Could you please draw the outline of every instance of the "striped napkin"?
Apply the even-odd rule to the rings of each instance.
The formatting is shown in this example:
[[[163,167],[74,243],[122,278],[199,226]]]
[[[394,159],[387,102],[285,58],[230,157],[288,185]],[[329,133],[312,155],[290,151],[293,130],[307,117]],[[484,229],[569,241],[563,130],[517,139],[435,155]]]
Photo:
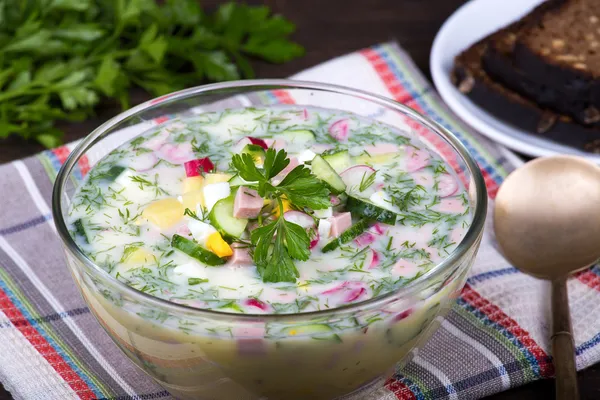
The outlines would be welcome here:
[[[52,184],[59,168],[73,148],[72,144],[0,167],[0,192],[3,198],[0,213],[0,380],[16,399],[170,399],[170,395],[135,367],[115,346],[93,318],[77,291],[65,264],[49,208]],[[518,272],[501,257],[494,242],[491,228],[488,224],[478,256],[465,288],[455,307],[426,346],[419,350],[413,360],[375,393],[358,395],[351,399],[391,400],[396,399],[475,399],[553,375],[550,355],[549,325],[548,288],[546,284]],[[396,44],[383,44],[338,58],[298,74],[293,78],[349,85],[391,97],[429,116],[456,134],[475,157],[481,167],[492,201],[501,182],[516,164],[514,155],[486,140],[460,122],[446,107],[406,54]],[[595,267],[580,274],[569,282],[578,368],[584,368],[600,360],[600,269]],[[276,92],[271,100],[289,103],[295,101],[284,92]],[[84,160],[78,167],[83,175],[90,168]]]

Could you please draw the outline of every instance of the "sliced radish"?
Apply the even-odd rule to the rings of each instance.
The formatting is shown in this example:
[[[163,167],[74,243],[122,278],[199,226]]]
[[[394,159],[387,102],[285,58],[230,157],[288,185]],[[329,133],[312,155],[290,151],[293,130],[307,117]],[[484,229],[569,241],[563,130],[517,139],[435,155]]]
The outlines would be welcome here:
[[[173,144],[167,143],[160,147],[159,153],[160,157],[171,163],[176,164],[182,164],[187,161],[188,161],[194,157],[191,144],[187,143]]]
[[[376,172],[373,168],[367,165],[356,165],[341,172],[340,176],[347,187],[348,192],[360,193],[367,197],[375,191],[374,184],[366,188],[364,192],[360,192],[361,183],[365,182],[372,174]]]
[[[130,166],[133,169],[138,172],[145,172],[151,169],[159,161],[155,153],[144,153],[134,158]]]
[[[210,172],[214,170],[214,165],[208,156],[203,158],[197,159],[185,162],[184,166],[185,168],[187,178],[188,177],[192,177],[201,175],[201,174]]]
[[[257,308],[263,311],[268,311],[269,309],[269,305],[264,302],[258,299],[254,298],[250,298],[246,300],[245,300],[244,304],[249,307],[252,307]]]
[[[416,149],[412,147],[408,147],[406,150],[407,156],[406,169],[407,167],[408,172],[413,172],[423,168],[428,165],[431,158],[430,153],[424,150]]]
[[[362,287],[360,288],[351,289],[345,297],[343,302],[349,303],[357,300],[361,297],[367,292],[366,288]]]
[[[354,240],[355,244],[360,247],[364,247],[369,245],[373,243],[376,239],[375,235],[374,235],[369,232],[364,232],[355,239]]]
[[[239,153],[243,150],[246,145],[253,144],[249,137],[244,137],[238,141],[234,146],[233,149],[235,153]]]
[[[443,174],[438,177],[438,183],[437,187],[438,187],[437,193],[441,198],[446,197],[454,195],[458,189],[458,184],[456,180],[452,175],[448,174]]]
[[[303,109],[303,111],[302,115],[304,120],[308,120],[309,116],[307,109]]]
[[[279,139],[264,139],[265,144],[269,147],[271,147],[277,150],[285,149],[287,146],[287,144],[285,140],[281,138],[277,138]]]
[[[367,254],[367,255],[363,264],[363,267],[367,267],[365,268],[370,269],[376,268],[379,265],[380,259],[379,253],[372,249],[370,249],[370,250]]]
[[[347,140],[349,132],[349,124],[347,119],[343,119],[335,122],[329,127],[329,134],[334,138],[339,141],[343,141]]]
[[[248,136],[247,138],[252,144],[257,145],[261,147],[266,150],[268,147],[268,146],[264,139],[256,138]]]
[[[163,144],[164,146],[165,141],[169,135],[169,131],[163,129],[163,130],[159,131],[161,132],[144,143],[142,147],[148,148],[152,150],[158,150]]]
[[[286,221],[294,223],[306,229],[313,229],[316,225],[313,218],[309,215],[305,213],[298,211],[292,210],[284,213],[284,218]]]
[[[412,173],[412,177],[417,185],[421,185],[425,188],[430,188],[434,186],[434,177],[430,170],[420,170]]]
[[[386,143],[381,143],[374,145],[368,145],[364,146],[364,150],[370,155],[372,156],[393,153],[397,153],[399,149],[398,145]]]

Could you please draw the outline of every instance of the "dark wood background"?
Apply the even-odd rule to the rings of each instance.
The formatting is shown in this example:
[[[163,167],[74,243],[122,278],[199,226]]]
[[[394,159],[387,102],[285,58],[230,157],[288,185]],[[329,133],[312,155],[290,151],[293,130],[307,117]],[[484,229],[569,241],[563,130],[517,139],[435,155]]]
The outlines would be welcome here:
[[[462,0],[268,0],[264,1],[248,1],[248,3],[263,3],[294,21],[299,29],[293,38],[306,47],[306,56],[284,65],[272,65],[258,62],[254,64],[258,78],[281,78],[340,55],[383,41],[396,40],[409,52],[423,72],[429,77],[429,54],[434,36],[448,16],[466,1]],[[537,382],[489,397],[490,400],[550,399],[554,397],[554,384],[552,380]],[[118,107],[107,104],[99,109],[96,117],[86,122],[62,126],[67,132],[67,141],[83,137],[102,122],[118,113]],[[30,155],[44,149],[35,144],[17,139],[0,140],[0,163]],[[600,399],[600,364],[578,373],[582,399]],[[142,92],[133,92],[134,105],[149,98]],[[205,7],[211,7],[222,2],[218,0],[203,0]],[[10,395],[0,389],[0,400],[11,399]]]

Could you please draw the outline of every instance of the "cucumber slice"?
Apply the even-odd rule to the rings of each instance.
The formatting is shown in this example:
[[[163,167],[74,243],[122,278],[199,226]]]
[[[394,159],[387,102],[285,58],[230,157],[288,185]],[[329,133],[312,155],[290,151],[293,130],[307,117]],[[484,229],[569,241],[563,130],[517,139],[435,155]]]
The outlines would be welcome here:
[[[233,217],[235,194],[233,194],[228,197],[220,200],[214,205],[209,215],[210,220],[212,225],[224,236],[232,238],[239,238],[245,230],[248,220],[240,218]]]
[[[262,165],[264,161],[266,154],[264,148],[259,145],[252,144],[248,144],[242,149],[241,153],[243,154],[245,153],[250,155],[254,159],[255,163]]]
[[[193,241],[183,237],[175,233],[172,238],[171,245],[174,248],[203,263],[210,266],[223,265],[226,261],[226,260],[217,256],[217,255],[205,249]]]
[[[75,234],[76,234],[80,236],[85,240],[85,243],[90,243],[90,237],[89,237],[86,229],[82,220],[83,219],[77,219],[73,224],[73,225],[75,229]]]
[[[339,247],[341,245],[350,242],[364,232],[369,226],[369,222],[366,218],[358,222],[342,233],[339,237],[325,245],[322,250],[324,253],[332,251]]]
[[[332,192],[335,194],[343,193],[346,189],[346,185],[341,178],[328,162],[324,160],[321,156],[318,155],[313,158],[311,165],[312,171],[315,176],[328,184]]]
[[[386,224],[393,225],[395,224],[398,215],[394,212],[380,207],[364,199],[359,199],[349,195],[346,204],[346,209],[355,215],[359,215],[367,219],[378,221]]]
[[[114,182],[126,169],[125,167],[117,165],[113,165],[115,166],[110,167],[107,171],[101,174],[102,179],[109,182]]]
[[[238,175],[234,175],[228,182],[231,188],[233,188],[241,186],[254,186],[258,184],[258,182],[250,182],[245,180]]]
[[[287,130],[282,132],[277,136],[281,136],[286,139],[286,141],[292,142],[296,144],[302,144],[310,142],[315,141],[315,135],[313,131],[305,129],[298,129],[296,130]]]
[[[323,155],[323,159],[328,162],[335,171],[339,173],[347,169],[352,166],[352,160],[347,150],[343,150],[333,153]]]
[[[310,325],[306,325],[290,327],[286,327],[281,332],[289,337],[299,336],[311,336],[312,339],[319,340],[332,340],[337,342],[341,342],[341,338],[337,334],[333,333],[333,329],[329,325],[323,324],[312,324]]]

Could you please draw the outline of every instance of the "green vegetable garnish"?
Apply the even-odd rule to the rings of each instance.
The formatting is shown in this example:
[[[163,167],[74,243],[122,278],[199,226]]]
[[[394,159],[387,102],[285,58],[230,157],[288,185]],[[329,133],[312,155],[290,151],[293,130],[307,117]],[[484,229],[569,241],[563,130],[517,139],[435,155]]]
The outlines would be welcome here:
[[[271,148],[266,151],[263,169],[257,168],[252,157],[248,154],[234,155],[232,159],[232,165],[244,180],[258,182],[258,191],[261,197],[276,200],[281,216],[283,212],[283,196],[297,207],[307,207],[313,209],[323,209],[330,206],[329,190],[326,184],[313,175],[309,169],[302,165],[296,167],[276,186],[270,180],[288,166],[290,162],[284,149],[277,152]],[[264,282],[295,282],[299,275],[293,260],[308,260],[310,253],[310,238],[304,228],[281,217],[275,221],[254,230],[251,235],[251,242],[254,247],[253,259]]]
[[[226,3],[210,15],[203,12],[197,0],[59,0],[7,0],[0,3],[0,138],[13,135],[35,139],[46,147],[54,147],[61,143],[62,132],[54,126],[57,120],[80,121],[93,114],[93,109],[103,97],[116,99],[124,109],[129,107],[129,90],[136,85],[157,96],[208,81],[219,81],[253,77],[253,71],[247,57],[251,56],[275,63],[286,62],[303,54],[303,48],[287,39],[296,26],[279,15],[272,16],[268,7]]]

